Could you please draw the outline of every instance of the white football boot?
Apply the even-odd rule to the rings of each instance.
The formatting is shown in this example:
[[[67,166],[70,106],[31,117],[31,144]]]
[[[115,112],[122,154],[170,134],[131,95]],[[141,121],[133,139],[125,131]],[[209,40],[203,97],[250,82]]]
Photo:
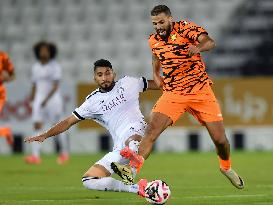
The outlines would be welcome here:
[[[220,168],[221,173],[226,176],[235,187],[239,189],[243,189],[244,187],[244,182],[242,178],[233,170],[232,169],[226,170]]]

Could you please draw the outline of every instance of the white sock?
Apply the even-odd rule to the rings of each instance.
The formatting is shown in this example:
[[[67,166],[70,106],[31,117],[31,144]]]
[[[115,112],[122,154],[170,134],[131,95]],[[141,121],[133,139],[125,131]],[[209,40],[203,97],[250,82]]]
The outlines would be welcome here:
[[[61,133],[58,137],[58,138],[60,145],[60,153],[63,154],[68,154],[68,139],[67,134],[63,133]]]
[[[32,148],[31,146],[32,150],[32,155],[34,155],[34,156],[39,158],[40,156],[41,143],[39,142],[35,142],[37,141],[31,143]],[[41,132],[41,130],[36,130],[34,133],[35,136],[39,135]]]
[[[134,152],[138,154],[138,150],[140,142],[135,140],[133,140],[129,142],[129,148],[134,151]],[[134,178],[136,177],[137,171],[136,173],[136,168],[134,167],[132,167],[132,170]]]
[[[140,142],[135,140],[133,140],[129,142],[129,148],[133,151],[138,154],[138,150],[139,148]]]
[[[138,150],[140,143],[141,142],[133,140],[129,142],[129,148],[133,151],[138,154]],[[137,174],[136,169],[137,168],[133,167],[132,168],[133,177],[135,178],[136,174]]]
[[[40,156],[41,143],[37,142],[32,142],[32,155],[34,155],[34,156],[39,158]]]
[[[124,192],[137,193],[138,191],[138,185],[136,184],[130,185],[126,185],[122,182],[111,177],[104,177],[100,178],[96,177],[83,177],[82,180],[84,187],[91,190],[107,191]]]

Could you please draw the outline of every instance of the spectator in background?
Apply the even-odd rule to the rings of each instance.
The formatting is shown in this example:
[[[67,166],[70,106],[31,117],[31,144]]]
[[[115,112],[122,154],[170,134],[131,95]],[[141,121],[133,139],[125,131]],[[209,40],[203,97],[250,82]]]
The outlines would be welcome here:
[[[32,88],[30,98],[32,102],[32,117],[34,130],[37,134],[41,132],[44,124],[48,123],[52,125],[59,121],[62,115],[63,111],[63,104],[62,97],[60,89],[61,71],[61,67],[56,60],[57,51],[57,47],[52,43],[42,41],[35,44],[33,50],[37,61],[32,67],[32,75],[31,79],[32,83]],[[67,135],[61,133],[59,138],[60,149],[60,153],[57,159],[57,163],[62,164],[68,161],[69,157],[68,152],[68,144]],[[41,144],[36,142],[32,144],[32,154],[25,157],[26,163],[33,164],[41,164],[40,152]]]
[[[0,52],[0,113],[2,112],[6,99],[6,90],[3,84],[11,81],[14,80],[15,75],[14,74],[14,68],[12,63],[9,57],[5,52],[1,51]],[[0,127],[0,136],[6,138],[8,144],[12,145],[13,143],[13,138],[11,128],[7,126],[8,127]]]

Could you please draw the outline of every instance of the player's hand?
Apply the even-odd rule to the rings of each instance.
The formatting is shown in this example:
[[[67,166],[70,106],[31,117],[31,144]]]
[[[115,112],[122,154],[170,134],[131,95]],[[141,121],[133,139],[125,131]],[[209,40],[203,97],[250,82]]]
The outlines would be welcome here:
[[[30,137],[26,137],[24,140],[24,142],[30,143],[35,141],[42,142],[47,138],[43,135],[37,135],[39,136]]]
[[[188,50],[190,51],[188,53],[190,57],[191,57],[196,54],[200,53],[200,49],[196,46],[194,45],[190,45]]]

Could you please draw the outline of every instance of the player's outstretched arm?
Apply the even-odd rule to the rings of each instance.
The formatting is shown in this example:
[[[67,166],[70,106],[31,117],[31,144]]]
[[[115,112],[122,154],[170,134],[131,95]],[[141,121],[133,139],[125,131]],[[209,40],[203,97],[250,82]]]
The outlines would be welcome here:
[[[192,56],[196,54],[204,51],[208,51],[211,50],[216,46],[215,41],[206,34],[201,34],[198,38],[198,40],[199,44],[197,46],[193,45],[192,44],[189,48],[189,55]]]
[[[70,128],[73,125],[80,121],[73,115],[72,115],[61,121],[52,127],[47,131],[37,136],[31,137],[26,137],[24,141],[29,143],[35,141],[42,142],[46,139],[53,136],[57,135],[64,132]]]

